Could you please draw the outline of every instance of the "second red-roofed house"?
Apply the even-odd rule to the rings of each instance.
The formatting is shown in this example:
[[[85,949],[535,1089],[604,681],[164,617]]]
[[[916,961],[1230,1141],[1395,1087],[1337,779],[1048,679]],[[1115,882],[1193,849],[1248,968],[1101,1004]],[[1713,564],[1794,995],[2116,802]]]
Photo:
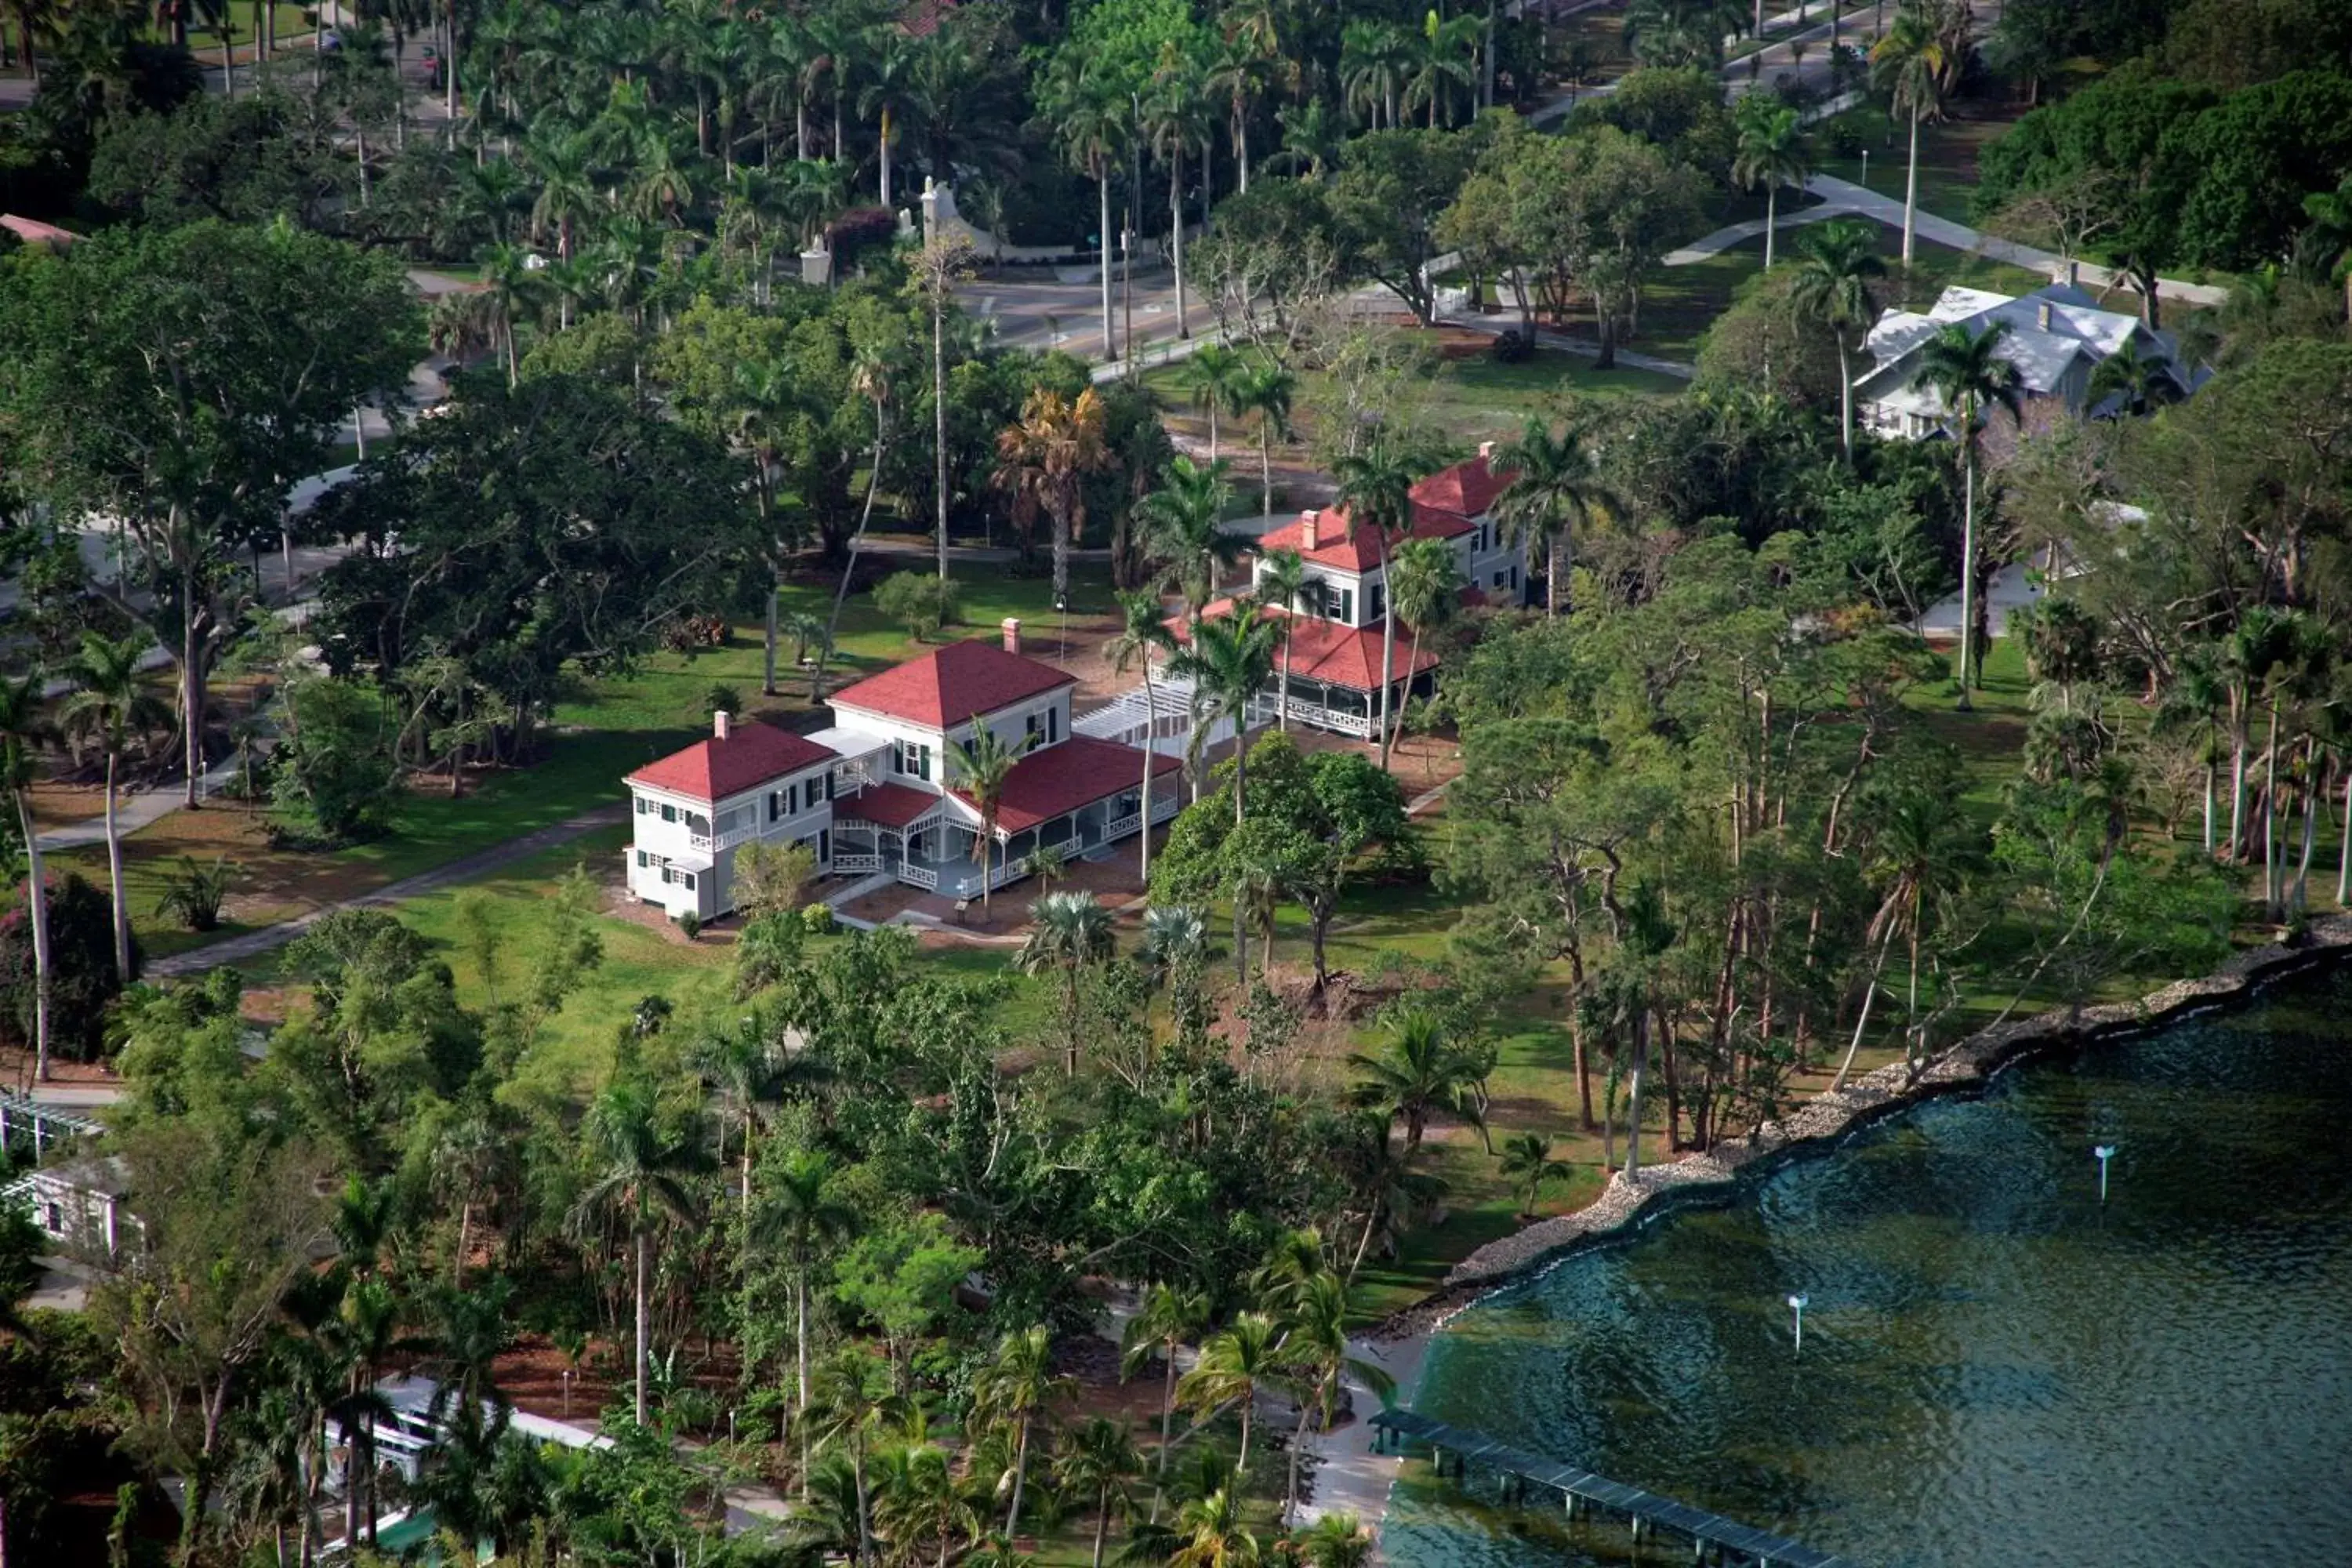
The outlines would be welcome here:
[[[835,725],[805,736],[718,715],[713,736],[629,774],[636,833],[628,857],[631,890],[672,914],[710,919],[731,910],[733,852],[754,838],[804,843],[824,874],[882,874],[959,899],[980,896],[982,812],[961,785],[960,755],[982,725],[1022,754],[1005,781],[988,862],[992,888],[1024,877],[1022,862],[1041,847],[1074,859],[1098,855],[1177,812],[1176,758],[1154,754],[1148,784],[1142,750],[1071,732],[1071,675],[1021,654],[1019,623],[1007,621],[1001,640],[956,642],[843,689],[831,699]]]
[[[1358,527],[1343,507],[1308,510],[1261,537],[1253,568],[1253,592],[1263,579],[1270,552],[1296,552],[1304,563],[1306,589],[1290,606],[1262,605],[1262,613],[1283,617],[1288,626],[1290,719],[1343,733],[1370,737],[1380,709],[1383,652],[1382,624],[1390,611],[1381,542],[1370,528]],[[1476,457],[1427,477],[1413,487],[1411,538],[1448,541],[1454,547],[1465,605],[1517,605],[1525,603],[1529,587],[1524,542],[1507,541],[1492,508],[1509,479],[1492,467],[1493,443],[1486,443]],[[1409,630],[1400,626],[1388,658],[1392,713],[1405,698],[1432,687],[1440,658],[1425,647],[1415,657]],[[1282,695],[1269,689],[1252,722],[1270,721]],[[1232,600],[1208,606],[1210,615],[1230,613]]]

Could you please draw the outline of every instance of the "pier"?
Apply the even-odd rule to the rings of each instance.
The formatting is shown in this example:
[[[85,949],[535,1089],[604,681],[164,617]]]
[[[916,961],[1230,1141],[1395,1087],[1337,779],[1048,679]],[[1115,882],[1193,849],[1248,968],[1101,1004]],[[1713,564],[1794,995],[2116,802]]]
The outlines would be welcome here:
[[[1402,1453],[1409,1441],[1427,1445],[1441,1477],[1450,1464],[1458,1479],[1474,1464],[1509,1479],[1522,1500],[1536,1488],[1559,1492],[1570,1520],[1580,1515],[1621,1516],[1628,1521],[1636,1542],[1663,1531],[1679,1535],[1692,1543],[1694,1562],[1753,1564],[1759,1568],[1856,1568],[1848,1560],[1545,1457],[1513,1448],[1488,1437],[1409,1411],[1390,1410],[1372,1415],[1376,1451]]]

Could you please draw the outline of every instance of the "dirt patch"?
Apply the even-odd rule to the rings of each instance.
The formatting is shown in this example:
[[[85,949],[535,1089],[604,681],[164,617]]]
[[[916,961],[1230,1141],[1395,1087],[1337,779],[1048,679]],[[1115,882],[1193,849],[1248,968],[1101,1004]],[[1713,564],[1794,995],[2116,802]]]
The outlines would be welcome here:
[[[49,1084],[101,1087],[120,1086],[121,1079],[106,1063],[68,1061],[53,1057],[49,1065]],[[19,1046],[0,1046],[0,1083],[29,1083],[33,1068],[33,1052]]]

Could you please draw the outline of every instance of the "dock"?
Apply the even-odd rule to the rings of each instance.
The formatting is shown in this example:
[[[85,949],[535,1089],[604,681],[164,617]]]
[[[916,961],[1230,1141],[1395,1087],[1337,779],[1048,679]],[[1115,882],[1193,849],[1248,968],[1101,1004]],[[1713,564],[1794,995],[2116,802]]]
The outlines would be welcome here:
[[[1428,1445],[1441,1477],[1450,1464],[1458,1479],[1474,1464],[1510,1479],[1522,1500],[1537,1488],[1559,1492],[1570,1520],[1583,1511],[1598,1517],[1621,1516],[1628,1521],[1636,1540],[1667,1531],[1691,1542],[1696,1562],[1753,1564],[1760,1568],[1858,1568],[1848,1560],[1543,1456],[1511,1447],[1485,1436],[1408,1411],[1390,1410],[1372,1415],[1376,1451],[1402,1453],[1409,1441]]]

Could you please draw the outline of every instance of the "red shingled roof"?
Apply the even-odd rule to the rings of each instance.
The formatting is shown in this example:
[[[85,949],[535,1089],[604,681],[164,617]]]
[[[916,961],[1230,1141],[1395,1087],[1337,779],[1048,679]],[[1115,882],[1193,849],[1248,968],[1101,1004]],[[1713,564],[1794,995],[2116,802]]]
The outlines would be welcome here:
[[[25,245],[60,248],[79,241],[81,236],[53,225],[11,214],[0,215],[0,227],[14,235]]]
[[[1145,754],[1139,749],[1086,736],[1074,736],[1058,744],[1030,753],[1015,764],[1007,775],[998,812],[999,827],[1008,833],[1019,832],[1140,784]],[[1155,778],[1181,769],[1178,758],[1155,754],[1152,766]],[[960,790],[954,792],[962,803],[976,807],[969,795]]]
[[[1489,510],[1510,477],[1496,473],[1484,456],[1445,468],[1419,481],[1411,490],[1412,523],[1409,537],[1450,539],[1469,531],[1476,520]],[[1260,551],[1287,550],[1300,552],[1308,562],[1360,574],[1379,565],[1379,542],[1370,530],[1356,530],[1345,507],[1323,509],[1318,521],[1318,547],[1305,551],[1303,519],[1266,532],[1258,542]]]
[[[769,723],[754,721],[736,725],[727,739],[708,738],[628,774],[627,781],[711,804],[790,773],[831,762],[836,754],[824,746]]]
[[[1271,606],[1261,606],[1259,614],[1269,618],[1280,616],[1287,624],[1291,674],[1297,679],[1313,679],[1370,692],[1378,691],[1381,663],[1381,623],[1357,629],[1315,616],[1287,615]],[[1442,663],[1439,654],[1424,647],[1415,657],[1410,629],[1400,626],[1392,654],[1392,679],[1402,680]],[[1225,597],[1203,607],[1205,619],[1231,614],[1235,601]],[[1465,587],[1461,595],[1465,607],[1478,607],[1486,603],[1485,594],[1474,587]],[[1180,617],[1166,623],[1180,644],[1188,641],[1187,628]]]
[[[830,699],[834,706],[859,709],[943,730],[1032,697],[1076,683],[1076,678],[1044,663],[1005,652],[993,642],[975,640],[951,644],[842,689]]]
[[[835,806],[837,820],[866,822],[894,828],[903,828],[939,806],[940,797],[903,784],[886,783],[865,788],[855,796],[839,800]]]

